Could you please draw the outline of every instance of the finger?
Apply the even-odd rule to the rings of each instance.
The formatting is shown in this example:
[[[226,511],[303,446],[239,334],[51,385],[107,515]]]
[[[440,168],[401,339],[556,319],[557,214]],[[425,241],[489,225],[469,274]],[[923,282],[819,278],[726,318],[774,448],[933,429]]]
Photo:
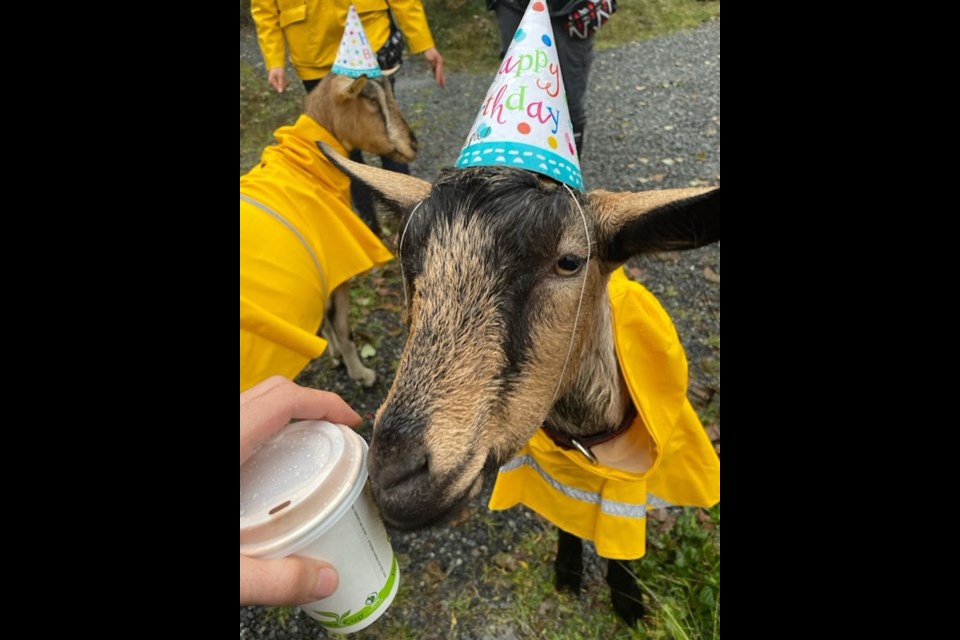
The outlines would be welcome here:
[[[328,597],[336,590],[339,580],[336,570],[329,564],[321,561],[293,556],[275,560],[259,560],[240,555],[240,604],[285,605],[297,605]]]
[[[282,378],[279,383],[260,394],[244,400],[241,406],[240,441],[240,460],[241,464],[252,454],[258,444],[264,441],[285,425],[292,419],[325,419],[333,422],[354,426],[359,425],[362,420],[338,395],[328,392],[302,387]]]

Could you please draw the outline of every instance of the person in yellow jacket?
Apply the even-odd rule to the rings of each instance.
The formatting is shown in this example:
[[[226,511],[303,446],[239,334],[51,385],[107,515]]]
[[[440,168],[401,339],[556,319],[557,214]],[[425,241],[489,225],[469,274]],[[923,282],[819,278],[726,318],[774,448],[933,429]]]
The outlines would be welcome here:
[[[382,70],[400,65],[404,36],[411,54],[422,53],[433,70],[436,82],[442,89],[445,85],[443,58],[435,46],[422,3],[417,0],[252,0],[251,9],[270,84],[280,93],[288,87],[285,70],[285,53],[288,48],[290,59],[308,93],[332,70],[350,6],[355,6],[372,50],[376,52]],[[376,235],[381,235],[372,194],[364,185],[354,181],[351,185],[351,196],[355,210]],[[387,170],[409,174],[409,166],[383,156],[380,165]],[[357,148],[348,155],[351,160],[364,163],[363,155]]]
[[[443,58],[435,46],[422,3],[416,0],[251,0],[251,11],[271,86],[280,93],[288,87],[285,71],[287,49],[292,64],[308,91],[329,72],[334,62],[349,8],[352,3],[356,8],[373,51],[380,51],[392,36],[391,12],[412,54],[423,54],[433,71],[437,85],[445,87]]]
[[[495,510],[506,509],[522,502],[561,529],[594,543],[600,557],[617,560],[637,559],[645,554],[646,510],[673,505],[710,507],[720,501],[720,461],[687,397],[687,364],[683,349],[670,318],[653,295],[640,284],[629,280],[621,268],[612,275],[608,289],[611,302],[616,349],[619,364],[637,414],[627,430],[621,436],[589,448],[597,461],[591,461],[583,452],[559,446],[540,428],[514,459],[501,467],[488,507]]]
[[[343,156],[347,152],[336,138],[309,116],[302,115],[293,126],[280,127],[274,134],[279,144],[265,148],[259,165],[240,178],[240,392],[274,374],[293,379],[311,359],[318,356],[326,349],[326,341],[317,335],[331,291],[350,278],[391,260],[392,254],[353,212],[349,205],[349,179],[322,154],[316,142],[325,142]]]

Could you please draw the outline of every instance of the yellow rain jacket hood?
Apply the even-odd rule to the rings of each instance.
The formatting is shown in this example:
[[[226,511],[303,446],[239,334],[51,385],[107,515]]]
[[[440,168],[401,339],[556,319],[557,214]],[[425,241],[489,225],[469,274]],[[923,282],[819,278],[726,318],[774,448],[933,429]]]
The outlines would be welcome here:
[[[279,144],[265,148],[260,164],[240,179],[240,392],[275,373],[292,379],[327,347],[324,339],[316,335],[324,313],[326,300],[334,289],[351,278],[392,259],[392,255],[350,207],[349,178],[327,160],[315,143],[322,140],[346,157],[347,152],[333,136],[311,118],[303,114],[293,126],[280,127],[274,134]]]
[[[579,537],[593,541],[599,555],[611,559],[637,559],[645,553],[646,510],[665,506],[680,505],[710,507],[720,501],[720,461],[687,397],[687,362],[673,323],[654,296],[641,285],[628,279],[621,268],[612,275],[608,289],[612,310],[616,349],[621,370],[638,415],[625,433],[617,438],[615,445],[604,443],[591,448],[601,464],[593,464],[581,452],[561,448],[540,428],[518,455],[501,468],[488,506],[496,511],[523,503],[560,528]],[[635,446],[650,450],[651,466],[641,473],[606,465],[604,452],[614,445],[621,451]]]

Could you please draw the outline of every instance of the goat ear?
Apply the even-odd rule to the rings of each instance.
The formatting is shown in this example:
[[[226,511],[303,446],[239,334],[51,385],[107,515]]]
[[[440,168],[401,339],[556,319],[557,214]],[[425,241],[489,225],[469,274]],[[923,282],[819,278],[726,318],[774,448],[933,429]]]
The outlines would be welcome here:
[[[336,95],[336,99],[341,102],[356,98],[361,92],[367,81],[367,75],[362,75],[352,80],[350,84],[339,90]]]
[[[625,193],[594,191],[587,196],[597,218],[599,251],[603,259],[613,263],[623,263],[631,257],[642,253],[692,249],[720,240],[720,188],[708,190],[694,188]]]
[[[409,175],[389,171],[352,161],[340,155],[331,147],[323,142],[316,142],[321,150],[332,163],[354,180],[358,180],[371,188],[379,199],[396,215],[403,215],[419,202],[428,196],[432,187],[430,183]]]

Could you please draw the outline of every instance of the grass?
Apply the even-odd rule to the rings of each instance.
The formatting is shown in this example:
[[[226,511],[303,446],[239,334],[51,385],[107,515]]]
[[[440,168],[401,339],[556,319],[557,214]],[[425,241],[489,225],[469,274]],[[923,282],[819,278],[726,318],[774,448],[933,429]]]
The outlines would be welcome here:
[[[596,35],[596,47],[601,50],[633,42],[638,42],[660,35],[697,26],[720,15],[720,2],[699,0],[619,0],[618,10]]]
[[[301,112],[304,93],[300,83],[291,83],[291,89],[284,94],[278,94],[269,87],[265,75],[252,66],[240,61],[240,174],[242,175],[257,163],[263,148],[274,142],[272,134],[276,128],[285,124],[292,124]]]
[[[499,33],[494,12],[486,10],[486,0],[424,0],[424,5],[435,41],[449,69],[472,71],[493,71],[499,62]],[[619,0],[618,10],[596,35],[596,47],[601,50],[624,44],[646,40],[652,37],[695,26],[720,15],[720,2],[696,0]]]
[[[508,637],[590,640],[633,640],[704,639],[720,637],[720,510],[719,505],[711,510],[691,509],[678,510],[648,523],[648,552],[644,559],[631,563],[645,597],[647,613],[640,629],[628,629],[613,611],[607,586],[599,569],[588,570],[580,596],[557,592],[553,585],[553,560],[557,538],[555,530],[544,522],[542,528],[527,533],[509,554],[499,553],[487,559],[476,582],[446,599],[444,615],[437,618],[450,626],[450,637],[457,637],[457,629],[491,629],[491,638],[504,633]]]

